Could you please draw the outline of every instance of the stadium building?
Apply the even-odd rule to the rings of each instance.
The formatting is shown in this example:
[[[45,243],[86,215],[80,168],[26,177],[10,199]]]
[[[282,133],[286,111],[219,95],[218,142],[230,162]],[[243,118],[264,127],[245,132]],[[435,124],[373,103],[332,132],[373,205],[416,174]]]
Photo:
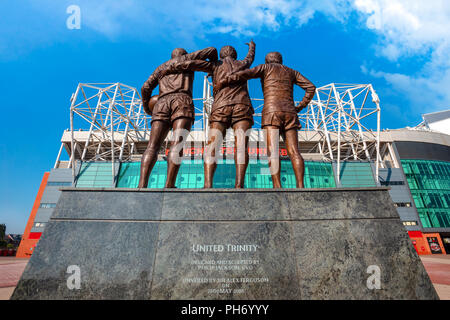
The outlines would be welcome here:
[[[424,121],[416,127],[393,130],[380,130],[380,102],[376,93],[371,85],[330,84],[317,89],[315,98],[299,116],[303,129],[298,134],[301,152],[305,160],[305,188],[366,187],[389,186],[391,198],[408,233],[419,254],[446,254],[450,249],[450,111],[446,111],[423,115]],[[59,151],[53,168],[44,174],[17,255],[19,257],[30,257],[58,201],[61,187],[72,186],[79,188],[136,188],[138,184],[141,157],[147,146],[150,130],[150,117],[143,112],[139,93],[135,88],[119,83],[109,84],[79,84],[71,98],[70,117],[70,128],[63,132]],[[176,182],[178,188],[203,188],[203,154],[208,133],[208,117],[212,103],[211,85],[206,76],[203,80],[203,98],[194,99],[196,111],[196,120],[185,145],[183,160]],[[267,161],[267,151],[260,126],[263,99],[252,99],[255,112],[255,124],[250,136],[250,163],[247,171],[245,183],[246,188],[272,188]],[[235,151],[233,132],[229,131],[223,142],[220,159],[214,179],[214,188],[233,188],[235,171],[233,156]],[[167,166],[166,159],[170,134],[160,153],[149,180],[148,188],[162,188],[165,182]],[[280,140],[281,174],[283,188],[295,188],[295,177],[284,144]],[[68,160],[62,160],[66,155]]]

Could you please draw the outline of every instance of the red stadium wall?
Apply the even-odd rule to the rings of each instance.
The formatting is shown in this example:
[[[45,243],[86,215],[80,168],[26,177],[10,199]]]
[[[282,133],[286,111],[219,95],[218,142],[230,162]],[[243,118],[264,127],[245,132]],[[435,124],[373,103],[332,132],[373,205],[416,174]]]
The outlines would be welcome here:
[[[40,186],[27,223],[22,239],[17,252],[16,257],[21,258],[26,258],[30,257],[36,245],[39,240],[41,233],[31,232],[32,227],[33,227],[36,214],[40,205],[42,196],[46,186],[48,178],[50,173],[46,172],[43,177]]]
[[[408,233],[418,254],[421,255],[428,255],[432,254],[430,247],[429,240],[428,238],[432,238],[436,239],[438,244],[439,244],[440,248],[442,254],[447,254],[447,253],[444,246],[440,236],[438,233],[425,233],[425,234],[420,231],[409,231]]]

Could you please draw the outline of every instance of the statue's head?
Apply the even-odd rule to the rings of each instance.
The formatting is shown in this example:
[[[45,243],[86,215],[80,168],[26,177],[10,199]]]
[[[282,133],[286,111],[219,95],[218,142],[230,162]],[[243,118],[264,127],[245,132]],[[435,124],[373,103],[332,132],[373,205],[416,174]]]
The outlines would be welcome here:
[[[282,55],[278,52],[271,52],[267,54],[265,58],[265,63],[277,63],[282,64]]]
[[[181,48],[177,48],[172,51],[171,58],[173,58],[181,56],[187,54],[187,51],[185,49]]]
[[[229,45],[222,47],[220,51],[220,59],[223,59],[227,57],[232,57],[230,58],[236,59],[237,58],[237,54],[235,49],[231,46],[227,46]]]

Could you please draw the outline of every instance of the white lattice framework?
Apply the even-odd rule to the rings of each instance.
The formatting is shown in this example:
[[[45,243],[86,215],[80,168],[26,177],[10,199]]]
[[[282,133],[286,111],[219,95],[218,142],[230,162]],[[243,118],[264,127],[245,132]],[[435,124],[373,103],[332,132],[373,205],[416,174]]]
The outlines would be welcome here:
[[[88,160],[112,160],[114,173],[114,163],[116,159],[120,161],[124,160],[123,158],[124,150],[128,148],[129,154],[133,154],[134,143],[137,138],[148,131],[148,120],[143,110],[139,92],[133,87],[118,83],[110,84],[99,83],[85,84],[80,83],[71,98],[70,116],[71,146],[71,156],[70,160],[72,168],[74,168],[73,163],[78,152],[78,158],[82,161],[86,160],[86,154],[90,151],[94,151],[95,157]],[[82,128],[88,123],[89,129],[87,140],[82,143],[76,141],[74,135],[75,127]],[[118,142],[114,134],[122,136],[122,141]]]
[[[151,119],[143,110],[140,95],[136,88],[119,83],[80,83],[71,98],[70,115],[70,129],[71,137],[70,164],[73,169],[75,160],[88,161],[112,161],[114,174],[114,161],[129,161],[143,153],[137,151],[136,142],[148,140]],[[303,142],[313,142],[310,152],[321,154],[323,161],[336,161],[339,173],[341,162],[347,160],[368,160],[376,163],[377,177],[379,167],[383,165],[380,155],[380,101],[371,84],[332,84],[317,88],[315,97],[299,117],[303,133]],[[205,141],[208,133],[208,120],[213,100],[212,95],[212,85],[206,76],[203,83],[203,97],[194,99],[196,119],[192,129],[205,131],[204,137]],[[260,128],[260,122],[264,99],[252,99],[255,112],[254,118],[256,131]],[[87,136],[81,142],[76,139],[75,132],[83,130]],[[61,146],[55,165],[59,162],[63,146]],[[370,129],[376,126],[376,130]]]
[[[348,160],[366,160],[376,162],[376,177],[380,165],[383,166],[380,155],[380,103],[379,98],[371,84],[331,84],[316,89],[315,99],[308,105],[307,111],[300,114],[300,120],[305,130],[321,134],[323,138],[317,145],[318,150],[325,160],[337,161],[338,172],[340,172],[340,162]],[[370,125],[377,129],[370,129]]]
[[[376,162],[376,177],[380,165],[384,166],[380,156],[380,103],[379,98],[371,84],[338,84],[332,83],[316,89],[315,97],[308,106],[306,111],[300,113],[299,118],[303,131],[306,131],[306,141],[317,141],[319,135],[319,140],[310,151],[321,154],[324,161],[337,161],[337,171],[340,172],[341,161],[351,160],[372,161]],[[205,115],[208,116],[213,101],[210,94],[212,90],[212,85],[205,77],[206,91]],[[255,125],[260,127],[260,119],[263,106],[263,99],[252,99],[255,111]],[[369,126],[375,126],[376,130],[370,129]]]

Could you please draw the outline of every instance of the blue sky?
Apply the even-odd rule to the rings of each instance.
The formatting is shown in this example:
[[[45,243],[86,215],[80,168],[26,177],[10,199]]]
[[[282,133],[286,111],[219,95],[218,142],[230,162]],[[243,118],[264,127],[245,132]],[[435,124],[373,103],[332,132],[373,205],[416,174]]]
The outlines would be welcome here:
[[[334,82],[357,83],[372,83],[382,102],[382,128],[397,128],[419,124],[423,113],[448,109],[450,104],[450,3],[445,0],[332,0],[192,1],[144,1],[132,0],[112,1],[41,0],[37,1],[1,0],[0,5],[0,76],[2,123],[0,127],[0,223],[7,223],[7,232],[22,234],[43,174],[52,167],[58,151],[63,130],[69,127],[69,99],[79,82],[121,82],[138,88],[158,65],[168,59],[173,48],[183,47],[190,51],[210,46],[234,45],[241,59],[247,52],[246,42],[252,37],[256,43],[256,57],[254,65],[263,63],[265,54],[270,51],[281,51],[285,64],[301,72],[318,86]],[[65,10],[71,5],[78,5],[81,10],[81,28],[69,30],[66,25],[69,14]],[[263,97],[258,81],[252,80],[250,85],[252,97]],[[195,84],[195,96],[201,96],[201,81],[199,75]],[[296,98],[301,97],[301,90],[296,90]]]

